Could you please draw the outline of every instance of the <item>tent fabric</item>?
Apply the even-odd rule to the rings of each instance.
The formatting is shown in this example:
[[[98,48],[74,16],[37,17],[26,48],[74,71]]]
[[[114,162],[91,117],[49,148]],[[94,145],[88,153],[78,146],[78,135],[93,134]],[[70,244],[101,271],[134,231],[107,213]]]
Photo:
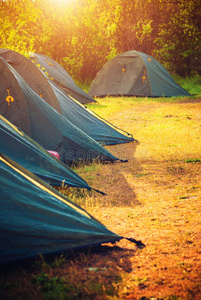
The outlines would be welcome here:
[[[45,101],[66,117],[72,123],[87,134],[96,141],[103,145],[107,145],[124,143],[129,142],[134,140],[132,136],[128,133],[114,126],[94,113],[79,102],[65,93],[55,84],[34,64],[28,59],[15,51],[7,49],[0,49],[0,56],[4,58],[21,76],[32,90],[42,97]]]
[[[127,51],[118,55],[106,63],[99,72],[93,81],[90,88],[89,93],[92,97],[114,96],[117,95],[133,96],[156,97],[189,96],[190,94],[176,83],[172,77],[164,67],[156,60],[153,57],[138,51],[132,50],[131,51]]]
[[[36,257],[42,255],[61,253],[70,249],[87,247],[108,242],[114,242],[120,240],[122,237],[112,232],[99,222],[83,209],[58,192],[36,176],[19,165],[7,159],[7,157],[0,155],[0,256],[0,264],[6,264]]]
[[[37,53],[31,53],[30,56],[31,61],[34,63],[44,71],[49,77],[50,78],[69,95],[76,99],[78,101],[83,104],[96,102],[96,101],[76,85],[72,78],[66,70],[57,62],[53,59],[43,54]]]
[[[14,124],[23,131],[27,133],[27,135],[31,135],[31,126],[30,121],[27,114],[27,104],[22,91],[13,73],[9,69],[3,58],[0,57],[0,80],[1,84],[0,91],[0,114],[6,117],[10,122]]]
[[[100,118],[95,114],[91,111],[72,99],[64,93],[54,83],[50,83],[57,97],[61,110],[63,116],[65,117],[76,126],[82,130],[92,138],[96,141],[103,145],[108,145],[126,143],[134,141],[132,135],[117,128]]]
[[[48,150],[58,152],[62,161],[67,162],[72,162],[80,160],[88,161],[96,159],[107,161],[114,161],[119,159],[114,156],[97,142],[74,125],[59,113],[33,91],[26,83],[23,79],[4,59],[0,58],[0,69],[2,68],[1,65],[5,65],[3,67],[6,71],[6,76],[9,80],[5,81],[5,85],[1,87],[0,93],[4,96],[0,98],[0,113],[7,119],[21,130],[22,130],[35,141]],[[21,99],[13,97],[14,101],[10,104],[10,108],[8,109],[6,101],[6,91],[8,87],[8,83],[13,81],[20,92]],[[30,125],[29,130],[26,131],[26,128],[22,127],[20,122],[18,122],[18,118],[21,119],[21,114],[23,114],[25,121]],[[10,89],[10,94],[13,95],[13,89]],[[26,105],[24,106],[22,111],[21,103]],[[10,115],[16,117],[10,119]],[[1,78],[5,74],[0,74]],[[16,106],[19,110],[15,110]]]
[[[5,155],[45,181],[49,184],[56,186],[66,185],[70,187],[74,187],[85,188],[91,190],[91,187],[75,172],[69,167],[65,164],[50,154],[41,146],[30,138],[23,132],[18,130],[17,127],[12,124],[2,116],[0,114],[0,135],[1,139],[0,148],[0,153]]]
[[[9,49],[0,49],[0,57],[1,57],[15,69],[25,81],[31,89],[41,97],[60,113],[61,113],[60,107],[55,95],[51,88],[47,78],[43,75],[43,74],[29,59],[17,52]]]

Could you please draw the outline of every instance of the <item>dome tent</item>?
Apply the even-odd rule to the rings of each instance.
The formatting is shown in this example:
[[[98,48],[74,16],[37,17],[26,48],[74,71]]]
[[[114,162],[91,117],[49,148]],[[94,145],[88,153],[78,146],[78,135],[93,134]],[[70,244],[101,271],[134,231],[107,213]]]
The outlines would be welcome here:
[[[190,94],[176,83],[172,77],[168,72],[157,60],[150,56],[141,52],[131,50],[118,55],[106,63],[94,79],[90,88],[89,93],[92,97],[115,96],[123,96],[121,95],[130,96],[157,97],[185,96],[189,96]]]
[[[114,233],[108,229],[90,214],[67,198],[33,174],[18,164],[9,159],[0,153],[0,237],[1,241],[0,246],[0,265],[16,262],[37,257],[40,255],[50,255],[60,254],[71,249],[80,249],[86,247],[90,247],[110,242],[114,243],[124,237]],[[127,239],[135,243],[140,247],[144,246],[141,242],[131,238]]]
[[[73,248],[87,246],[104,242],[119,240],[119,236],[111,232],[98,222],[85,211],[51,187],[19,165],[7,159],[7,157],[0,155],[0,234],[1,238],[0,253],[0,264],[4,264],[38,256],[41,255],[58,253]]]
[[[61,109],[63,117],[64,116],[71,122],[76,126],[82,130],[92,138],[96,141],[102,145],[112,145],[133,142],[134,140],[132,135],[118,128],[97,115],[92,111],[78,102],[69,97],[58,87],[54,83],[50,83],[56,95]]]
[[[17,127],[12,124],[2,116],[0,114],[0,133],[1,139],[0,148],[0,152],[30,171],[46,182],[54,186],[66,185],[70,187],[74,187],[85,188],[91,190],[91,187],[75,172],[69,167],[65,164],[51,155],[41,146],[30,138],[23,132],[18,130]]]
[[[27,58],[19,53],[15,51],[8,49],[0,49],[0,56],[4,58],[19,74],[23,78],[30,88],[66,118],[76,126],[96,141],[103,145],[107,145],[124,143],[134,141],[132,135],[114,126],[87,108],[78,101],[68,95],[51,80],[46,76],[46,74]]]
[[[60,114],[32,90],[18,73],[2,58],[0,58],[0,80],[3,83],[0,90],[0,114],[3,116],[34,140],[46,149],[58,152],[62,161],[67,162],[72,162],[80,160],[89,161],[95,159],[110,161],[119,160],[115,157],[107,150]]]
[[[29,59],[17,52],[13,50],[7,49],[0,49],[0,57],[1,57],[10,65],[14,68],[25,81],[30,88],[48,103],[59,112],[61,113],[60,107],[56,97],[50,86],[50,85],[47,79],[43,74]]]
[[[72,78],[64,68],[57,62],[53,59],[43,54],[37,53],[30,53],[30,58],[33,63],[34,63],[44,71],[51,79],[54,82],[60,87],[69,95],[70,95],[78,101],[83,104],[96,102],[90,95],[86,93],[80,88],[76,85]]]

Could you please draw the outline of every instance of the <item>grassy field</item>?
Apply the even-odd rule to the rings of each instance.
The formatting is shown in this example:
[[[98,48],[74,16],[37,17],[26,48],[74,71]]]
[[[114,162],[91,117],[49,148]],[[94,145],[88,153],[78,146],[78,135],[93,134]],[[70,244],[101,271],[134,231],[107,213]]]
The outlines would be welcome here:
[[[111,146],[106,146],[108,150],[120,159],[129,159],[124,163],[119,162],[104,164],[96,163],[81,165],[75,169],[91,186],[108,194],[103,196],[95,192],[87,192],[83,190],[60,190],[78,203],[115,233],[140,240],[147,246],[140,250],[132,243],[125,239],[121,240],[115,246],[107,244],[96,252],[89,250],[83,253],[76,253],[61,256],[49,261],[41,257],[27,266],[15,266],[11,269],[2,269],[0,273],[0,299],[58,300],[73,299],[101,299],[182,300],[201,300],[201,140],[201,98],[197,97],[190,98],[165,98],[157,99],[135,98],[109,98],[99,99],[97,103],[89,107],[115,125],[132,134],[137,141],[133,143]]]

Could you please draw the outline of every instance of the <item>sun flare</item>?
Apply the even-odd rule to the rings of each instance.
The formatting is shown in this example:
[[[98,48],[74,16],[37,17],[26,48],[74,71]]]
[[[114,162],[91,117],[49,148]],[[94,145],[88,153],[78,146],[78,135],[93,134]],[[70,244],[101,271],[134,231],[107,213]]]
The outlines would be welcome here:
[[[67,4],[71,4],[75,2],[75,0],[53,0],[54,2],[55,3],[60,5],[60,4],[64,5],[63,4],[69,5]]]

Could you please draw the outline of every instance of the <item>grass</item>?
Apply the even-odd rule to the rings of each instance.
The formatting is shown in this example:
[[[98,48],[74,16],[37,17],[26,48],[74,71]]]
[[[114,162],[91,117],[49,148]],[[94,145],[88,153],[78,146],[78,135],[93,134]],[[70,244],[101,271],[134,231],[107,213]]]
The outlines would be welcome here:
[[[175,81],[190,93],[190,94],[195,95],[200,95],[201,93],[201,77],[197,75],[194,76],[189,78],[185,78],[179,77],[178,76],[174,77]]]
[[[89,192],[82,190],[60,188],[60,190],[84,208],[114,232],[126,237],[132,237],[143,242],[147,246],[143,249],[139,249],[125,238],[114,245],[107,244],[96,252],[89,248],[87,252],[69,253],[50,259],[41,257],[25,265],[11,266],[0,271],[0,291],[1,299],[11,300],[34,299],[40,300],[47,299],[95,299],[182,300],[201,300],[201,172],[201,102],[198,97],[177,99],[165,99],[109,98],[99,99],[91,108],[115,125],[131,133],[138,142],[106,147],[110,152],[120,158],[129,160],[125,163],[79,165],[74,168],[91,186],[108,194],[103,196],[95,192]]]

